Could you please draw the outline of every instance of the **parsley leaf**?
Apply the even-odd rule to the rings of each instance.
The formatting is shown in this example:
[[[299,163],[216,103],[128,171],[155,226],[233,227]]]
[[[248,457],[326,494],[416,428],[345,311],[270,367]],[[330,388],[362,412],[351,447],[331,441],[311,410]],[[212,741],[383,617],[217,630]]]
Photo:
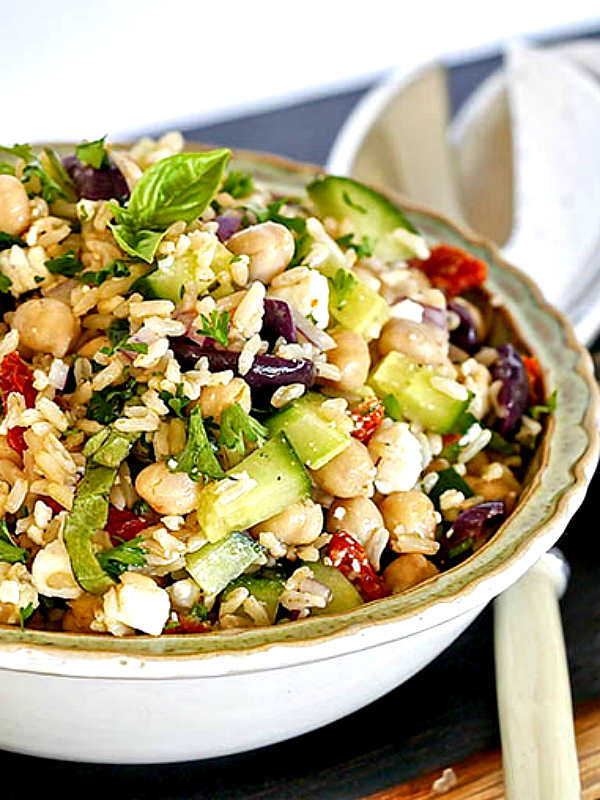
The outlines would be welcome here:
[[[123,541],[118,545],[105,551],[97,553],[97,559],[101,566],[113,579],[117,580],[127,570],[129,566],[138,567],[142,567],[146,566],[146,554],[139,544],[144,541],[145,536],[138,536],[128,541]]]
[[[186,445],[179,455],[168,460],[167,464],[172,472],[185,472],[192,480],[199,481],[203,475],[213,478],[222,478],[224,473],[216,457],[205,430],[200,407],[196,406],[190,414],[187,435]]]
[[[201,328],[197,329],[198,333],[213,339],[224,347],[228,346],[229,338],[229,330],[230,316],[228,311],[219,312],[214,309],[209,316],[202,314],[201,319],[203,324]]]
[[[336,308],[339,310],[344,306],[348,296],[357,284],[357,280],[353,274],[340,267],[333,278],[327,278],[335,295]]]
[[[12,147],[0,146],[0,153],[5,153],[15,158],[22,159],[25,163],[23,174],[21,179],[23,183],[28,183],[33,179],[37,179],[39,183],[39,189],[32,193],[39,194],[49,203],[53,203],[57,196],[67,198],[72,183],[56,153],[50,148],[44,148],[41,153],[35,154],[30,144],[20,145],[16,144]],[[4,162],[5,166],[2,171],[6,174],[8,165]]]
[[[530,407],[527,413],[536,420],[543,414],[552,414],[556,410],[557,404],[557,393],[555,389],[550,396],[546,404],[536,405]]]
[[[48,260],[44,263],[49,272],[62,275],[66,277],[75,277],[84,267],[82,263],[75,257],[73,249],[60,256]]]
[[[10,278],[4,274],[0,273],[0,293],[8,293],[10,290],[11,285],[12,287],[12,282]]]
[[[209,613],[207,607],[204,603],[200,602],[193,606],[189,614],[189,615],[201,621],[207,621]]]
[[[24,630],[26,621],[33,615],[35,609],[32,603],[29,603],[28,605],[19,609],[19,618],[21,630]]]
[[[260,448],[264,443],[268,435],[268,430],[256,420],[242,410],[240,405],[236,403],[225,408],[222,412],[218,438],[218,444],[230,450],[236,450],[241,456],[245,455],[248,442],[256,443]]]
[[[176,416],[181,419],[185,419],[184,413],[191,401],[191,400],[184,395],[183,385],[179,383],[175,395],[163,390],[159,394],[162,400],[166,403]]]
[[[130,276],[131,272],[127,263],[123,260],[117,259],[112,262],[105,267],[97,271],[85,271],[78,279],[83,283],[94,286],[99,286],[109,278],[118,277],[126,277]]]
[[[9,531],[7,525],[5,518],[0,521],[0,561],[11,563],[16,563],[20,562],[27,563],[28,554],[26,550],[18,546]]]
[[[374,248],[376,243],[376,239],[367,235],[363,235],[359,243],[354,241],[354,235],[351,233],[336,239],[336,243],[342,247],[354,249],[358,258],[367,258],[373,255]]]
[[[287,204],[293,201],[289,198],[283,198],[270,204],[264,209],[251,205],[246,206],[247,210],[253,213],[259,223],[271,221],[281,224],[300,235],[306,232],[306,218],[299,216],[287,216],[280,213],[282,207]]]
[[[111,423],[121,414],[124,404],[135,396],[136,383],[135,379],[131,378],[127,382],[118,386],[109,386],[104,389],[94,392],[91,397],[87,408],[86,417],[106,425]]]
[[[148,344],[141,342],[134,342],[128,341],[130,334],[130,327],[127,319],[115,319],[108,328],[107,333],[110,343],[110,347],[103,347],[100,352],[110,356],[119,350],[124,350],[129,352],[144,353],[148,353]]]
[[[367,209],[352,200],[348,192],[344,191],[342,195],[343,202],[348,206],[362,214],[367,214]]]
[[[76,154],[80,161],[89,165],[96,169],[109,165],[109,161],[108,154],[104,146],[106,136],[90,142],[85,141],[76,146]]]
[[[248,196],[254,191],[254,183],[252,177],[248,174],[234,170],[228,174],[222,187],[222,191],[227,193],[236,199]]]

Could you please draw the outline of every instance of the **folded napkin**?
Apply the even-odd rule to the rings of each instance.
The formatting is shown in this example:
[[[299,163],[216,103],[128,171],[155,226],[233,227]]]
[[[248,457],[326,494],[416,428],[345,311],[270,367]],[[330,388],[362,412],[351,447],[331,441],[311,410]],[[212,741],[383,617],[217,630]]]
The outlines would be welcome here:
[[[505,257],[530,274],[550,302],[562,308],[572,320],[581,339],[589,343],[600,328],[600,42],[584,40],[550,48],[536,48],[513,42],[506,49],[503,68],[481,84],[450,124],[448,118],[443,66],[428,64],[410,73],[397,74],[367,98],[338,136],[329,166],[363,180],[384,184],[463,221],[501,246]]]

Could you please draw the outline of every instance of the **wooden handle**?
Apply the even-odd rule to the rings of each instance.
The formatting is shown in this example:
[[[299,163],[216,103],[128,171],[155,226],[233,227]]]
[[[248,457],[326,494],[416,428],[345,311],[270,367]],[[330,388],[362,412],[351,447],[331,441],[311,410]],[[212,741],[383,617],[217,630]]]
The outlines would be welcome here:
[[[442,775],[443,764],[436,772],[421,776],[407,783],[389,788],[363,798],[362,800],[505,800],[501,752],[493,751],[472,756],[464,761],[451,765],[456,777],[456,786],[441,794],[433,790],[433,784]],[[600,800],[600,698],[578,707],[575,719],[576,738],[582,786],[582,800]],[[529,800],[527,793],[521,800]]]
[[[572,705],[567,663],[557,595],[557,583],[560,579],[551,555],[547,554],[517,582],[495,600],[495,637],[496,677],[506,793],[507,800],[579,800],[581,793],[573,724]]]

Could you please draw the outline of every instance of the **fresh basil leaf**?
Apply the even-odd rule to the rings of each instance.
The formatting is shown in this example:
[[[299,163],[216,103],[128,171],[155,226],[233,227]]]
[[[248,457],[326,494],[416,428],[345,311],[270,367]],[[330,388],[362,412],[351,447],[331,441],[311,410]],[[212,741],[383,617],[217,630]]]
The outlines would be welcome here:
[[[129,222],[121,224],[110,224],[109,226],[115,239],[121,248],[127,253],[133,257],[138,258],[148,263],[153,261],[158,247],[165,235],[166,231],[154,231],[142,229],[135,229]]]
[[[89,165],[96,169],[99,169],[104,166],[108,166],[109,162],[108,154],[105,148],[104,144],[106,136],[97,140],[91,141],[85,141],[76,146],[76,154],[80,161]]]
[[[168,157],[159,161],[144,172],[132,191],[127,210],[135,229],[163,229],[178,221],[192,222],[204,211],[221,184],[225,167],[231,154],[228,148],[200,153],[182,153]]]

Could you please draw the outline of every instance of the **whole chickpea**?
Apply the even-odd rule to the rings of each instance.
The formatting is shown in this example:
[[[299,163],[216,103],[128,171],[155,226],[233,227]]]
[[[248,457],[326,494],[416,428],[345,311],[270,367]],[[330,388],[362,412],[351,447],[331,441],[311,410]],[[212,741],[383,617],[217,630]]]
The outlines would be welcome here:
[[[138,474],[135,484],[136,491],[154,510],[163,515],[181,515],[189,513],[195,509],[199,490],[199,484],[195,482],[184,472],[171,472],[165,462],[157,462],[146,467]]]
[[[30,212],[29,201],[26,190],[20,180],[16,176],[0,174],[0,231],[12,235],[19,235],[28,227],[30,219]]]
[[[282,542],[289,545],[303,545],[312,543],[321,533],[323,529],[323,514],[321,506],[310,499],[293,504],[280,513],[253,527],[253,533],[257,534],[265,532],[271,532]]]
[[[382,501],[379,507],[387,528],[390,532],[393,542],[394,534],[416,534],[425,538],[434,539],[437,523],[437,518],[434,504],[426,494],[416,488],[408,491],[391,493]]]
[[[371,361],[368,345],[360,335],[352,331],[341,328],[333,332],[331,336],[337,342],[337,347],[328,352],[328,362],[339,368],[342,377],[336,381],[324,381],[322,382],[337,389],[342,392],[352,392],[363,386],[367,379]]]
[[[271,221],[267,221],[247,228],[234,234],[227,242],[228,249],[236,255],[249,255],[249,275],[251,281],[258,280],[266,284],[287,267],[293,256],[295,248],[295,242],[292,234],[286,226]]]
[[[339,531],[345,531],[362,544],[366,543],[375,531],[385,527],[383,518],[379,510],[373,501],[365,497],[355,497],[350,499],[336,500],[328,511],[326,528],[329,533],[335,533]]]
[[[200,404],[203,417],[211,417],[218,422],[224,409],[237,403],[242,408],[244,412],[249,413],[251,408],[251,395],[250,388],[246,382],[241,378],[236,377],[231,380],[229,384],[225,385],[208,386],[203,388],[200,397]]]
[[[464,478],[474,493],[483,497],[485,501],[504,500],[507,512],[510,513],[514,507],[520,488],[521,487],[509,468],[505,465],[495,461],[493,464],[484,469],[481,477],[468,474]],[[492,468],[500,473],[497,477],[491,477],[489,472]]]
[[[440,365],[446,361],[448,350],[448,332],[430,323],[418,323],[411,320],[401,319],[392,319],[385,324],[378,343],[379,354],[383,357],[392,351],[397,351],[422,364]]]
[[[339,454],[318,470],[312,471],[312,476],[319,487],[329,494],[342,498],[350,498],[360,496],[371,497],[373,492],[373,480],[375,473],[375,468],[366,446],[356,439],[352,437],[350,444]]]
[[[18,330],[21,343],[32,350],[51,354],[57,357],[61,357],[67,354],[78,336],[80,329],[79,321],[67,304],[53,298],[39,298],[29,300],[19,306],[14,314],[12,325]]]
[[[420,554],[406,554],[400,556],[390,563],[383,573],[384,581],[387,589],[394,594],[404,591],[439,573],[439,570],[424,556]]]

